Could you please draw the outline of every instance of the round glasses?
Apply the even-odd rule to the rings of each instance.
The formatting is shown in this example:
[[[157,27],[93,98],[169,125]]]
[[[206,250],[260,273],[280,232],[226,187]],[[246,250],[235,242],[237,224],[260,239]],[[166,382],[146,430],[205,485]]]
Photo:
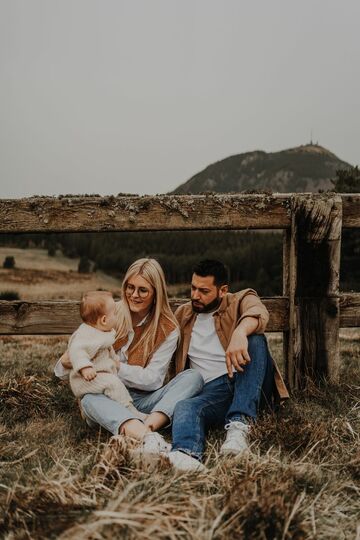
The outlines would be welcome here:
[[[135,287],[135,286],[131,284],[127,284],[125,288],[125,291],[127,295],[132,296],[136,290],[139,296],[139,297],[144,299],[148,297],[150,293],[149,289],[145,287]]]

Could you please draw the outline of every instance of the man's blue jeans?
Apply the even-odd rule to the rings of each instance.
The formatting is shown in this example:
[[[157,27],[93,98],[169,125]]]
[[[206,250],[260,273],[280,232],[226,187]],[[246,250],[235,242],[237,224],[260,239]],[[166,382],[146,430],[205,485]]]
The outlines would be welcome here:
[[[205,439],[208,429],[213,426],[222,426],[232,421],[240,421],[246,423],[257,418],[258,410],[265,405],[272,406],[273,383],[273,362],[268,348],[266,339],[264,335],[251,335],[249,339],[248,353],[252,361],[245,367],[243,372],[235,372],[232,380],[225,374],[205,384],[200,394],[195,397],[178,402],[174,410],[172,434],[173,438],[172,450],[180,450],[201,460],[205,445]]]

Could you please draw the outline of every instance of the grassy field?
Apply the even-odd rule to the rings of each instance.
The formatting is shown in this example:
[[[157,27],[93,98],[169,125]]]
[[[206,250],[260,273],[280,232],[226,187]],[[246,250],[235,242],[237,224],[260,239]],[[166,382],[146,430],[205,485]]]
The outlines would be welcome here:
[[[108,433],[90,429],[82,422],[70,390],[52,376],[53,365],[66,347],[67,337],[1,337],[0,349],[0,537],[8,539],[112,539],[116,538],[209,539],[360,539],[360,440],[360,331],[348,331],[341,334],[342,383],[335,386],[309,387],[307,393],[299,393],[275,416],[263,416],[251,432],[252,454],[239,460],[221,458],[219,453],[223,432],[210,433],[206,456],[207,474],[176,474],[164,457],[153,469],[131,459],[128,443],[110,441]],[[101,273],[77,274],[78,260],[65,258],[59,254],[50,258],[45,250],[35,249],[0,248],[0,261],[9,255],[15,256],[16,268],[11,270],[0,269],[0,291],[16,291],[23,300],[79,298],[85,290],[104,288],[119,294],[120,281]],[[273,354],[281,365],[282,347],[280,335],[271,335],[270,341]],[[169,294],[176,294],[180,291],[173,287]],[[164,434],[170,440],[171,432]]]
[[[263,416],[251,433],[252,455],[239,460],[221,458],[218,452],[224,434],[216,432],[210,434],[206,460],[209,471],[205,474],[175,474],[164,457],[152,470],[130,458],[127,446],[120,443],[110,445],[107,433],[87,428],[81,419],[69,389],[53,378],[52,370],[58,356],[64,350],[66,339],[61,337],[3,338],[0,342],[0,536],[8,539],[50,538],[73,539],[155,538],[168,539],[326,539],[359,538],[360,530],[357,523],[360,513],[360,440],[359,436],[360,340],[357,334],[341,339],[342,377],[338,386],[310,387],[306,394],[299,393],[275,416]],[[281,356],[281,339],[276,336],[271,338],[271,349],[278,360]]]

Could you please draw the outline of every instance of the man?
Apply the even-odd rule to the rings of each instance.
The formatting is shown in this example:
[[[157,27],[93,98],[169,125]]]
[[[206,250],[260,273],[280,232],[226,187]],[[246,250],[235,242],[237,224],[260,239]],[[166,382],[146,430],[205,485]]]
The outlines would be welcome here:
[[[181,371],[188,365],[202,374],[205,384],[200,394],[195,397],[181,401],[176,405],[173,420],[173,445],[168,457],[173,466],[180,470],[205,470],[201,461],[204,450],[206,433],[209,427],[217,425],[225,426],[227,432],[226,439],[221,448],[221,453],[237,455],[248,449],[248,434],[251,422],[255,420],[260,407],[267,405],[272,409],[275,387],[280,398],[287,398],[288,394],[280,373],[269,353],[264,333],[269,317],[267,310],[254,290],[246,289],[233,294],[228,292],[228,276],[226,268],[221,262],[213,260],[203,260],[194,269],[191,285],[191,301],[178,308],[175,314],[179,323],[181,332],[181,340],[176,357],[176,373]]]

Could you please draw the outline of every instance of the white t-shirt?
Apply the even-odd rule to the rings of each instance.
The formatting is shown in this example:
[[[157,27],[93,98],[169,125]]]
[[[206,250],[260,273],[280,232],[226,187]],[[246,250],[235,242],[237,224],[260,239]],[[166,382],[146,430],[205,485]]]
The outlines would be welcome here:
[[[193,327],[190,342],[188,354],[190,361],[190,367],[196,369],[202,376],[205,383],[210,381],[227,373],[225,358],[225,352],[216,331],[214,318],[213,313],[199,313]]]

